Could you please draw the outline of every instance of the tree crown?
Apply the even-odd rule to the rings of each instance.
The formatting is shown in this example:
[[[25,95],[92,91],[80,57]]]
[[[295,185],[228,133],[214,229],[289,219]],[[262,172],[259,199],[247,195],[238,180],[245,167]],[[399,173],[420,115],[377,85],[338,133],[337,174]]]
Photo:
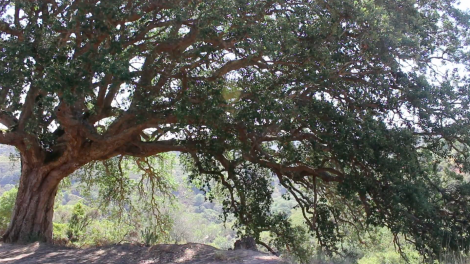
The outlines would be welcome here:
[[[458,63],[468,68],[469,14],[454,8],[454,1],[278,1],[274,0],[204,1],[64,1],[0,1],[0,123],[7,128],[0,135],[0,143],[17,146],[24,162],[53,167],[72,162],[74,169],[96,160],[105,160],[118,155],[144,157],[170,151],[186,152],[189,167],[208,190],[216,181],[226,199],[226,212],[234,213],[246,230],[257,237],[261,231],[270,229],[282,238],[289,233],[285,217],[270,212],[270,179],[273,175],[299,205],[309,226],[324,247],[334,248],[343,231],[336,227],[339,223],[354,222],[390,227],[393,232],[408,234],[423,252],[438,254],[442,249],[457,249],[456,241],[462,241],[468,247],[469,239],[461,230],[469,230],[467,207],[470,193],[468,183],[453,173],[447,179],[440,176],[438,161],[451,160],[464,172],[469,172],[469,81],[458,71],[443,71],[435,66],[439,62]]]

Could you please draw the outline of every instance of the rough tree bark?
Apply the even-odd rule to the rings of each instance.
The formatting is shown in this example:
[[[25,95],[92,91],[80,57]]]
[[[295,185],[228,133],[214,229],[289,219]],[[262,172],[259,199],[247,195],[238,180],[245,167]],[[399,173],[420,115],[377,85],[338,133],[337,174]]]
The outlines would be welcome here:
[[[52,225],[54,202],[60,181],[74,171],[75,166],[72,164],[63,164],[60,166],[52,168],[44,164],[38,165],[32,165],[22,161],[21,175],[19,187],[14,210],[10,224],[2,239],[4,242],[18,242],[39,241],[52,242],[52,238],[53,224]]]

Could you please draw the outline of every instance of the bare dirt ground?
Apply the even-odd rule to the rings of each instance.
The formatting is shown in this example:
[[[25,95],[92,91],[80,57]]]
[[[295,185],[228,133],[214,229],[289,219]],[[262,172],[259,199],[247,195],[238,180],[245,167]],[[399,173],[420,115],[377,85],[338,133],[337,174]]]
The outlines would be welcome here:
[[[0,264],[30,264],[43,263],[66,264],[85,263],[89,264],[93,263],[140,264],[161,264],[166,263],[201,264],[223,263],[230,264],[240,263],[253,264],[286,264],[279,258],[268,254],[247,250],[219,250],[208,245],[191,243],[182,245],[164,244],[148,247],[138,245],[130,244],[115,245],[102,247],[96,247],[85,249],[79,249],[56,246],[39,243],[35,243],[26,245],[0,243]]]

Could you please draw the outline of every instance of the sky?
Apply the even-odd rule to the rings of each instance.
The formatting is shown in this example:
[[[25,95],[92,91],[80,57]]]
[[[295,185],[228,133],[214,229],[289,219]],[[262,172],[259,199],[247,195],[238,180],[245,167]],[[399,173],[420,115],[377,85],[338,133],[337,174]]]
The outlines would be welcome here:
[[[466,10],[466,9],[470,9],[470,0],[465,0],[461,1],[461,2],[459,6],[460,8]]]

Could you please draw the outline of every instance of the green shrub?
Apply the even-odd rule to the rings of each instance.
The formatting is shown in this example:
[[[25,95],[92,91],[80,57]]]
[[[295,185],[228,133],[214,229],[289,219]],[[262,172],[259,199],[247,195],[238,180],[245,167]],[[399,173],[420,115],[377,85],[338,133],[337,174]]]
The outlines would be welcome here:
[[[86,228],[89,223],[89,218],[87,214],[86,213],[86,207],[80,202],[74,206],[71,218],[68,223],[68,227],[66,233],[68,238],[71,242],[75,242],[79,240],[81,237]]]
[[[67,236],[68,224],[64,223],[61,223],[53,222],[53,243],[57,245],[61,245],[64,246],[68,244],[69,242],[69,240]]]
[[[209,244],[213,246],[215,246],[214,247],[226,250],[233,247],[235,241],[236,240],[229,236],[217,236],[212,243]]]
[[[148,246],[156,244],[158,241],[158,236],[156,232],[149,228],[145,228],[145,229],[141,231],[141,234],[143,242],[146,246]]]
[[[7,191],[1,196],[0,197],[0,234],[3,234],[6,230],[11,220],[11,217],[13,210],[17,194],[18,189],[16,188],[12,188],[11,190]]]
[[[69,225],[65,223],[61,223],[53,222],[53,235],[54,239],[63,239],[67,238],[67,230],[69,226]]]
[[[105,219],[99,219],[91,222],[87,227],[85,232],[83,233],[82,238],[78,243],[81,246],[103,246],[118,243],[124,239],[131,229],[131,227],[125,224],[116,221],[112,221]]]

